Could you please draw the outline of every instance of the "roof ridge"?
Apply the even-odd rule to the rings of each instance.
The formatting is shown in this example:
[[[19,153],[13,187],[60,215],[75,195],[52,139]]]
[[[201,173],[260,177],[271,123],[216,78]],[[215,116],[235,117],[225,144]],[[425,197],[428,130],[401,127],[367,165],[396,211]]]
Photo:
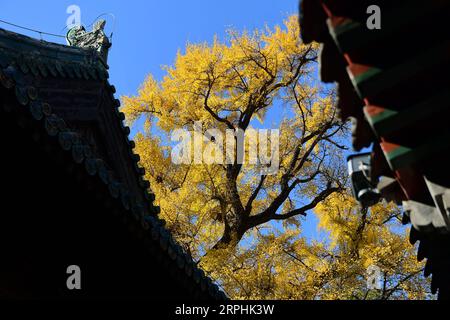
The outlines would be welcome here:
[[[34,37],[25,35],[1,28],[0,29],[0,36],[7,37],[11,37],[26,43],[38,46],[47,46],[51,48],[70,51],[89,51],[92,49],[79,47],[72,46],[65,44],[57,43],[35,38]]]
[[[47,63],[52,62],[55,64],[55,62],[66,64],[81,64],[87,67],[94,67],[105,70],[109,69],[108,65],[103,60],[99,52],[92,48],[87,48],[72,46],[39,40],[34,38],[0,28],[0,50],[4,50],[8,51],[9,55],[24,55],[24,60],[36,59],[39,58],[39,60]],[[64,77],[64,73],[60,75]]]

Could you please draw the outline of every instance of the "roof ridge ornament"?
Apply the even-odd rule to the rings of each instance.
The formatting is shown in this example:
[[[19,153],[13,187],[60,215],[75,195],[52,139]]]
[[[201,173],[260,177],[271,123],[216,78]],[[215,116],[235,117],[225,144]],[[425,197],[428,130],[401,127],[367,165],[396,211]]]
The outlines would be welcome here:
[[[66,35],[66,40],[68,45],[82,48],[93,49],[99,53],[102,60],[105,65],[107,65],[108,52],[110,47],[111,47],[111,43],[108,38],[104,31],[106,20],[100,19],[94,23],[92,31],[86,31],[85,27],[81,25],[75,26],[70,29],[69,30]]]

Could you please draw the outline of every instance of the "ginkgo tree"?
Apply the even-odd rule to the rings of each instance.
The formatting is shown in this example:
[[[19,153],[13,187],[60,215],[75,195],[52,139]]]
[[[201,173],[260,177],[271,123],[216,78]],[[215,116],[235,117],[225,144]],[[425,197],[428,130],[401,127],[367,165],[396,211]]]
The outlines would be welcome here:
[[[398,225],[400,210],[393,205],[379,204],[371,210],[362,213],[352,197],[344,193],[335,193],[317,206],[315,213],[319,219],[319,228],[329,235],[327,241],[309,241],[301,236],[301,228],[291,226],[280,230],[259,228],[249,244],[242,246],[230,253],[220,253],[211,263],[212,275],[220,279],[224,288],[232,297],[242,299],[423,299],[432,297],[427,290],[428,284],[422,275],[424,265],[416,261],[414,248],[409,243],[406,230],[399,232],[392,232]],[[370,267],[378,268],[378,274],[369,274]]]
[[[392,206],[382,206],[381,213],[360,214],[347,194],[347,177],[343,154],[347,129],[334,112],[335,95],[332,88],[321,86],[317,78],[317,44],[305,45],[300,41],[297,17],[293,16],[286,20],[284,26],[249,32],[230,31],[224,42],[216,38],[211,43],[188,44],[184,53],[179,52],[173,66],[166,67],[166,75],[160,82],[149,75],[135,96],[123,97],[123,110],[130,124],[142,119],[145,123],[135,138],[137,151],[161,210],[160,216],[175,237],[198,262],[233,298],[312,298],[361,297],[364,292],[364,271],[372,263],[385,268],[385,297],[398,296],[397,291],[423,298],[422,279],[418,276],[421,265],[413,262],[413,254],[403,235],[393,231],[389,224],[368,222],[396,211]],[[268,126],[267,114],[271,110],[278,110],[279,129],[279,166],[274,173],[264,174],[259,164],[240,163],[237,151],[231,163],[177,163],[173,160],[171,135],[176,129],[197,130],[196,124],[201,123],[203,132],[213,128],[223,133],[227,130],[239,130],[245,134],[257,126]],[[314,212],[319,216],[322,228],[330,233],[330,243],[312,243],[302,236],[301,224],[306,215]],[[235,141],[234,148],[242,147],[244,155],[249,151]],[[345,283],[345,290],[339,289],[338,281]],[[208,143],[219,143],[212,136]]]

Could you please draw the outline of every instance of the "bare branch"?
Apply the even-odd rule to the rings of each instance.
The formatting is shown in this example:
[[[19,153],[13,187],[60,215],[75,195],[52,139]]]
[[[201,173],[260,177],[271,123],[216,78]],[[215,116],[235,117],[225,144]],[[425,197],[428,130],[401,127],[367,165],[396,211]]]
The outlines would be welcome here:
[[[314,209],[319,203],[323,201],[330,195],[335,192],[341,191],[343,190],[339,187],[328,187],[328,188],[320,192],[309,204],[305,205],[300,208],[296,209],[284,214],[274,214],[271,219],[278,220],[284,220],[295,216],[300,215],[306,216],[306,212],[309,210]]]
[[[227,125],[229,129],[234,129],[234,127],[230,121],[228,119],[224,118],[221,117],[212,110],[208,104],[208,102],[212,89],[214,81],[211,81],[210,79],[207,92],[204,96],[204,107],[212,117],[218,121]]]
[[[260,179],[259,183],[254,191],[251,195],[247,202],[245,209],[245,212],[249,215],[251,211],[253,201],[255,200],[263,185],[266,178],[266,175],[262,175]]]

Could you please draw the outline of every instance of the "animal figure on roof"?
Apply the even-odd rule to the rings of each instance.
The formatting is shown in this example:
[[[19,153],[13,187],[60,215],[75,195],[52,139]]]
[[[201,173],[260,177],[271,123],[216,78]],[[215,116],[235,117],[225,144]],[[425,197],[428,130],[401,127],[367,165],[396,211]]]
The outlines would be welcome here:
[[[70,29],[67,33],[66,38],[68,45],[77,47],[94,49],[102,55],[106,55],[111,44],[107,36],[104,31],[106,23],[106,20],[98,20],[93,26],[92,31],[87,32],[84,26],[75,26]],[[105,62],[107,60],[105,56],[104,58]]]

